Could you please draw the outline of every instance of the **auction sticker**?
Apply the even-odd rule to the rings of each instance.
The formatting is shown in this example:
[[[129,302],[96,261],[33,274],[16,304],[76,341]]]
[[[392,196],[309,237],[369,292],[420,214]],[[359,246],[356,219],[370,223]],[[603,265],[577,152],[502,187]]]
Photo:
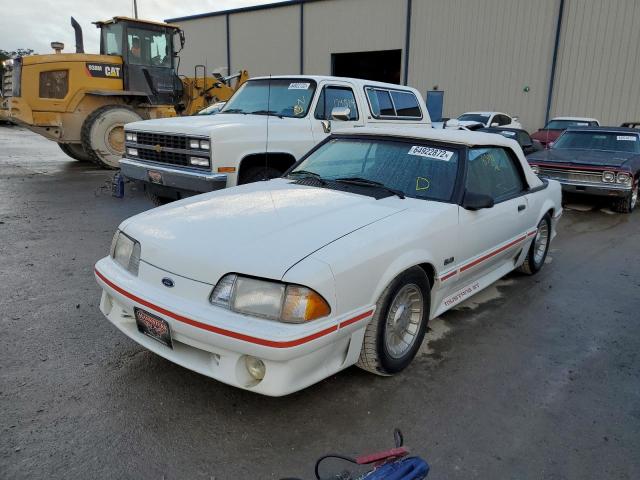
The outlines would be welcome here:
[[[439,160],[448,161],[454,156],[454,152],[436,148],[424,146],[412,146],[408,153],[409,155],[420,156],[424,157]]]
[[[630,136],[617,136],[616,139],[620,141],[633,141],[633,142],[637,141],[637,137],[632,135]]]
[[[505,136],[511,137],[515,137],[516,133],[511,131],[501,131],[501,134]]]
[[[311,83],[290,83],[288,89],[301,90],[306,90],[309,88],[310,84]]]

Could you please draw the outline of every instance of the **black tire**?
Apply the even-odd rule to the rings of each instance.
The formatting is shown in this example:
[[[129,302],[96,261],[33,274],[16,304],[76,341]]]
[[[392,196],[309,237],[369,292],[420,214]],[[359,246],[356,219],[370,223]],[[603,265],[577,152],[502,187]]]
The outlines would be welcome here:
[[[84,151],[82,144],[72,144],[58,143],[61,150],[68,156],[78,161],[83,162],[92,162],[92,160],[88,153]]]
[[[240,178],[239,185],[257,182],[258,181],[262,181],[280,177],[284,173],[272,167],[258,166],[250,167],[245,171],[242,172]]]
[[[548,212],[542,218],[538,225],[538,230],[532,241],[531,245],[527,254],[525,260],[518,270],[528,275],[533,275],[540,271],[546,259],[548,253],[551,237],[551,218]],[[538,250],[537,241],[539,237],[546,227],[547,234],[544,243],[544,251],[541,256],[540,253],[536,254]],[[538,246],[543,246],[539,242]]]
[[[119,161],[124,152],[124,124],[143,119],[143,118],[130,107],[122,105],[107,105],[97,109],[86,118],[82,126],[81,133],[82,146],[89,155],[92,161],[102,168],[109,169],[119,169]]]
[[[613,210],[620,213],[631,213],[635,208],[637,203],[638,197],[639,184],[640,178],[636,178],[633,185],[632,190],[628,196],[614,200],[612,206]]]
[[[366,330],[357,366],[376,375],[389,376],[404,370],[411,362],[417,353],[423,341],[429,319],[430,303],[430,282],[424,271],[419,267],[413,267],[396,277],[381,295],[376,305],[376,311]],[[393,355],[385,339],[386,331],[389,326],[388,319],[390,309],[396,298],[406,288],[404,287],[418,287],[422,297],[422,313],[417,326],[415,335],[407,350],[400,355]]]

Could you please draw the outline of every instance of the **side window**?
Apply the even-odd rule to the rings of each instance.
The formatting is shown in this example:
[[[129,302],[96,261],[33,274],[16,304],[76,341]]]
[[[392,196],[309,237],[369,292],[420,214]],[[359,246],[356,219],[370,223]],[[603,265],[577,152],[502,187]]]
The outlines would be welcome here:
[[[413,93],[404,91],[391,91],[392,98],[398,117],[406,117],[421,118],[422,116],[418,101]]]
[[[326,120],[331,119],[331,113],[333,108],[338,107],[346,107],[350,109],[349,121],[357,121],[359,117],[357,105],[354,94],[351,88],[338,86],[328,86],[323,88],[318,100],[314,115],[315,119]]]
[[[367,88],[366,91],[368,97],[372,112],[375,117],[386,116],[396,116],[396,114],[389,91],[379,89]]]
[[[503,125],[507,125],[511,123],[511,119],[508,116],[504,115],[498,115],[494,118],[498,119],[496,120],[501,126]]]
[[[496,147],[484,147],[469,149],[467,176],[465,186],[470,191],[491,196],[496,203],[516,195],[524,190],[524,183],[515,162],[505,149]]]

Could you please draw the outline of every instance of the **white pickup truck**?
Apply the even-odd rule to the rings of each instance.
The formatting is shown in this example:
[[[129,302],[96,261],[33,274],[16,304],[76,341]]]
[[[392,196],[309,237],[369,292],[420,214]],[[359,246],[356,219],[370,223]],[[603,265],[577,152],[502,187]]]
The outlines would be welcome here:
[[[332,129],[343,131],[365,127],[405,127],[428,128],[432,125],[423,98],[417,90],[403,86],[357,79],[325,76],[272,76],[252,79],[244,84],[217,115],[158,119],[130,123],[125,126],[126,149],[124,158],[120,162],[122,176],[143,183],[146,194],[157,205],[195,194],[251,182],[278,177],[313,147],[330,135]]]

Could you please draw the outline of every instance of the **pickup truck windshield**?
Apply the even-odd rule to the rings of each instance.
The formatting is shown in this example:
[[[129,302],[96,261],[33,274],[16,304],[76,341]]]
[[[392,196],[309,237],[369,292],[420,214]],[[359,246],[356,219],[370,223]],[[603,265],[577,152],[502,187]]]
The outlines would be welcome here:
[[[601,150],[622,152],[635,153],[640,153],[640,140],[638,135],[634,133],[618,132],[573,131],[565,131],[555,143],[551,149],[578,149]]]
[[[220,113],[233,113],[263,115],[272,115],[282,117],[301,118],[306,116],[316,88],[316,82],[309,79],[279,79],[264,79],[252,80],[245,82]]]
[[[458,173],[458,153],[456,149],[415,141],[411,142],[388,140],[350,139],[333,139],[324,144],[303,161],[289,174],[289,178],[296,179],[307,176],[317,179],[327,188],[331,188],[332,181],[349,180],[356,179],[361,182],[377,183],[388,189],[392,189],[409,197],[442,201],[451,200]]]

